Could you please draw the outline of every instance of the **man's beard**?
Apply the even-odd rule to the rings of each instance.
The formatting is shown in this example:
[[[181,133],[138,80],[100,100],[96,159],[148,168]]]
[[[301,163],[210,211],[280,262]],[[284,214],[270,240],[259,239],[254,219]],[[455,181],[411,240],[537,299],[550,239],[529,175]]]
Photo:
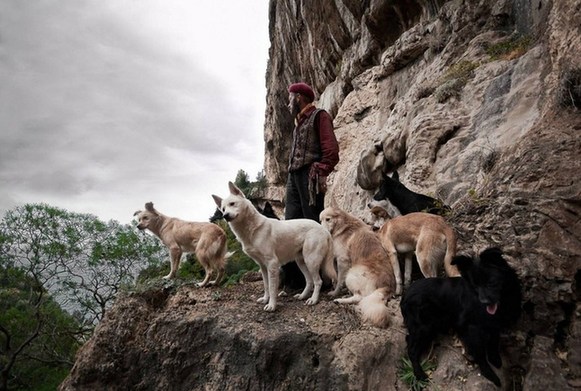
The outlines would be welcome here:
[[[297,100],[295,99],[294,99],[288,104],[288,108],[293,118],[297,116],[300,112],[300,108]]]

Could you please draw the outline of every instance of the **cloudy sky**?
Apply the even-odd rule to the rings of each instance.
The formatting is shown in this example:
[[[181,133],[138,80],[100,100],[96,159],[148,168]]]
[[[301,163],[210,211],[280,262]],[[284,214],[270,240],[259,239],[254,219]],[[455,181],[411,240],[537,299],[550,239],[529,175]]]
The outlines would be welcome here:
[[[227,195],[227,180],[234,180],[239,169],[245,170],[253,181],[262,168],[264,155],[263,130],[265,107],[265,76],[268,53],[268,0],[1,0],[0,5],[0,213],[26,203],[45,203],[75,212],[94,214],[104,220],[114,219],[122,223],[130,223],[133,212],[151,200],[162,213],[190,220],[205,221],[213,212],[214,204],[210,194]]]

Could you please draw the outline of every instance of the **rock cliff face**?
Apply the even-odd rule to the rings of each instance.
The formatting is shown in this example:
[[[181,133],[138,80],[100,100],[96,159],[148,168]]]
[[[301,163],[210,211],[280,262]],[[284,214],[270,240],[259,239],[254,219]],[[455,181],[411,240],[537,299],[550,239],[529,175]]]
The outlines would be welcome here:
[[[267,75],[268,94],[265,127],[265,173],[271,185],[266,198],[281,206],[293,123],[286,109],[288,84],[302,80],[314,86],[319,104],[333,115],[342,158],[329,180],[328,202],[332,197],[343,209],[367,220],[371,217],[365,207],[378,186],[378,169],[398,169],[401,181],[412,190],[440,198],[453,208],[448,218],[459,234],[461,252],[478,251],[489,245],[501,246],[524,283],[524,315],[516,328],[503,339],[503,383],[507,389],[572,389],[581,386],[581,307],[578,300],[581,287],[581,55],[581,3],[577,0],[406,0],[328,1],[270,0],[271,47]],[[288,298],[274,314],[265,314],[255,302],[261,288],[260,281],[229,288],[156,290],[121,298],[80,353],[71,375],[60,388],[64,390],[117,389],[249,389],[314,389],[353,390],[406,389],[396,374],[406,345],[396,298],[389,303],[393,314],[392,326],[384,331],[361,325],[352,310],[326,300],[314,307],[306,307]],[[434,350],[439,365],[431,377],[440,390],[494,390],[463,357],[461,350],[450,337]],[[377,164],[375,171],[362,163],[369,154]]]
[[[268,96],[265,138],[267,145],[266,172],[273,185],[269,198],[282,200],[292,123],[285,110],[287,84],[301,80],[314,85],[319,105],[333,114],[342,157],[335,173],[331,175],[327,203],[332,198],[344,209],[366,220],[371,218],[366,206],[379,184],[377,171],[360,176],[367,155],[372,155],[378,169],[397,169],[401,180],[409,189],[440,198],[454,210],[448,218],[460,234],[460,251],[476,251],[492,244],[502,247],[525,283],[525,315],[519,327],[522,367],[526,369],[538,358],[529,356],[548,341],[553,353],[543,357],[562,373],[551,374],[577,384],[581,369],[578,354],[571,349],[579,347],[579,295],[581,256],[581,180],[581,116],[579,103],[581,63],[581,4],[577,1],[506,0],[492,1],[359,1],[312,2],[280,1],[273,3],[270,16],[272,42],[267,80]],[[526,378],[523,383],[533,386],[537,383]]]

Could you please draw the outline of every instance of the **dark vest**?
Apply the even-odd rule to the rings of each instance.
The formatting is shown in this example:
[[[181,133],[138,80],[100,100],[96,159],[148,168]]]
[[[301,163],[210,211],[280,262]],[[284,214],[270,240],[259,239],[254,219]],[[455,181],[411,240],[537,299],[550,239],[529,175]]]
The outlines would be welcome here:
[[[296,171],[317,161],[320,161],[322,156],[318,130],[315,125],[315,120],[320,111],[324,111],[321,109],[315,109],[307,119],[303,121],[300,125],[296,126],[293,132],[293,143],[289,163],[289,172]]]

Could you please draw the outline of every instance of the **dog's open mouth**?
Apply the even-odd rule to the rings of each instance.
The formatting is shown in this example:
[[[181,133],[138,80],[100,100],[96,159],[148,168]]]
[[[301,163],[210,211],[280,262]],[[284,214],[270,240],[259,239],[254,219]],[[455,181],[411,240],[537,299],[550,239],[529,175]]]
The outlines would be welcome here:
[[[490,304],[486,306],[486,308],[487,312],[491,315],[494,315],[496,313],[498,306],[498,304],[496,303],[492,304]]]

